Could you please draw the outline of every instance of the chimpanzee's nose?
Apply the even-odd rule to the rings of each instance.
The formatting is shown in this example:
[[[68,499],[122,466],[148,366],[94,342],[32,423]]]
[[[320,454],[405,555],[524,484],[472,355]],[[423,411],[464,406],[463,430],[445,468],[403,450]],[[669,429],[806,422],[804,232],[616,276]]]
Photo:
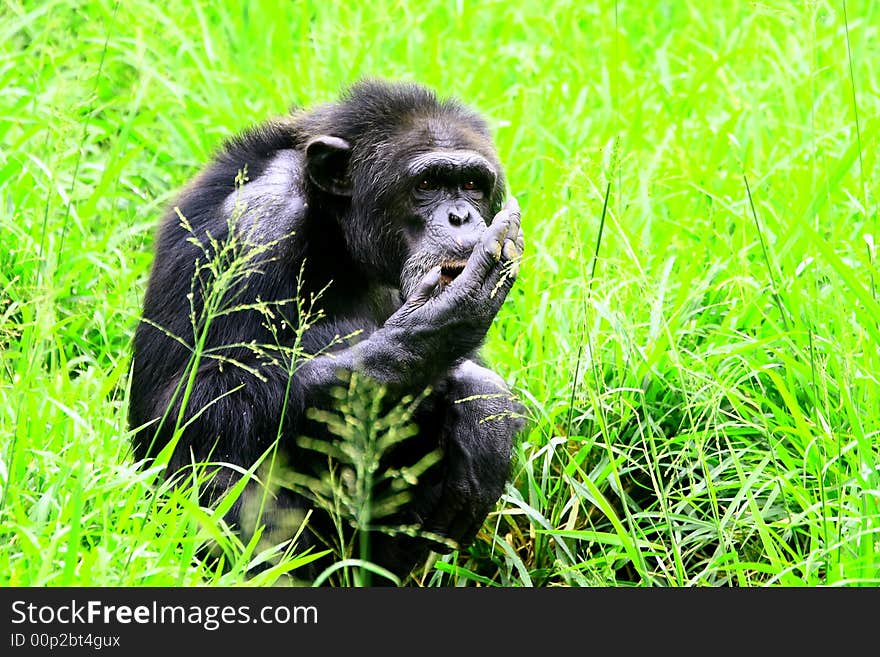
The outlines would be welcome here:
[[[456,208],[457,209],[450,210],[448,216],[448,221],[452,226],[457,227],[469,222],[471,218],[470,212],[468,210]]]

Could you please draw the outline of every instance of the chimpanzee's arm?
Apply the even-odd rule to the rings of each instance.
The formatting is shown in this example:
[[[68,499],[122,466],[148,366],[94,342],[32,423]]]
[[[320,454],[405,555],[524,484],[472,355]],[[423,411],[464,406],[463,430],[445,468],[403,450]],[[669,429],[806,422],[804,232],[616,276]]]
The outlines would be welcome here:
[[[296,378],[308,398],[317,401],[338,381],[338,371],[358,371],[398,394],[419,391],[450,370],[454,364],[474,352],[481,342],[516,278],[519,258],[523,248],[519,208],[512,199],[495,218],[471,256],[462,274],[437,294],[440,278],[439,267],[428,273],[412,296],[381,327],[364,340],[350,348],[306,361],[300,365]]]

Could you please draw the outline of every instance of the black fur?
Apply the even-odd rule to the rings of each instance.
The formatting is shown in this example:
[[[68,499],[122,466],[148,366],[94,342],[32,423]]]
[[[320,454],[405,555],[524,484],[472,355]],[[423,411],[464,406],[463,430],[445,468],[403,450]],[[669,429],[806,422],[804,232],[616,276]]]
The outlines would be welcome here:
[[[332,389],[340,384],[339,372],[355,372],[386,387],[391,403],[429,387],[433,390],[417,411],[418,448],[398,450],[391,465],[406,465],[438,446],[444,451],[442,464],[419,480],[411,501],[394,519],[402,523],[415,523],[462,546],[470,542],[501,493],[509,468],[511,441],[520,424],[515,415],[518,407],[500,378],[471,360],[514,280],[522,242],[517,206],[503,204],[505,181],[484,120],[456,101],[444,101],[418,85],[365,81],[350,88],[339,101],[268,122],[229,140],[180,196],[161,222],[143,313],[135,338],[129,418],[136,458],[152,459],[173,437],[175,426],[185,426],[167,469],[169,476],[184,472],[189,464],[210,460],[250,468],[277,439],[285,462],[296,471],[318,471],[321,464],[296,446],[300,434],[332,440],[320,424],[308,421],[307,408],[333,408]],[[250,257],[249,268],[224,291],[223,307],[237,309],[213,317],[204,338],[204,349],[185,408],[181,410],[193,350],[205,324],[207,290],[217,285],[216,272],[202,268],[208,260],[233,259],[236,254]],[[425,539],[390,539],[377,532],[370,558],[403,577],[438,543]],[[451,170],[450,184],[419,192],[408,167],[419,157],[431,159],[435,152]],[[323,317],[301,334],[304,358],[291,368],[285,357],[299,326],[296,300],[317,300],[309,308]],[[272,526],[272,514],[309,507],[307,498],[285,489],[276,492],[265,519]],[[466,192],[453,178],[471,176],[455,163],[476,160],[476,174],[492,188]],[[298,547],[320,546],[316,536],[331,531],[327,518],[316,511]],[[205,500],[212,503],[240,477],[233,469],[221,467]],[[467,260],[466,270],[447,286],[439,281],[436,265],[449,260]],[[239,501],[228,516],[233,523],[247,525]],[[244,244],[233,255],[222,251],[232,237]],[[334,339],[357,332],[345,345]],[[236,180],[244,170],[247,179],[237,186]],[[255,308],[270,303],[270,314]]]

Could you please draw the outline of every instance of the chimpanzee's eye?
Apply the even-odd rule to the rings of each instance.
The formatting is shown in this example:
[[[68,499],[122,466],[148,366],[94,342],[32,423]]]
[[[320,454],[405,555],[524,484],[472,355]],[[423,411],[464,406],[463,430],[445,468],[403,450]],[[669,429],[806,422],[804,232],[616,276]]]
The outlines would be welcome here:
[[[435,190],[437,187],[434,181],[429,178],[423,178],[418,184],[418,189],[424,191],[428,191]]]
[[[462,186],[464,190],[472,191],[477,189],[477,184],[472,180],[470,180],[466,182]]]

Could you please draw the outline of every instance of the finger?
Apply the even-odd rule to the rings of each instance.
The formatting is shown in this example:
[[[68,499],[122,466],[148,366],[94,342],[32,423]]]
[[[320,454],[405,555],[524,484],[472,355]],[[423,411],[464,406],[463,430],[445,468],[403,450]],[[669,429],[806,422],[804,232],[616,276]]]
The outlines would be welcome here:
[[[522,257],[522,253],[517,244],[512,238],[505,241],[502,254],[506,260],[517,262]]]
[[[520,259],[522,255],[523,235],[521,225],[521,212],[518,203],[515,198],[511,198],[505,206],[510,216],[510,221],[502,253],[504,259],[512,261],[516,261]]]
[[[514,239],[521,229],[521,211],[517,200],[512,196],[507,202],[504,207],[510,218],[510,222],[507,237],[510,239]]]
[[[507,260],[518,262],[522,258],[524,250],[524,237],[522,229],[520,227],[517,232],[512,234],[508,232],[508,238],[505,243],[502,255]]]
[[[407,302],[416,305],[422,305],[432,296],[441,282],[441,266],[436,266],[429,271],[419,282],[413,292],[407,300]]]
[[[495,268],[502,255],[504,242],[509,228],[510,219],[507,210],[502,210],[496,216],[483,235],[469,258],[464,270],[450,286],[460,288],[468,286],[482,285],[489,273]]]
[[[484,290],[499,304],[503,302],[518,275],[519,267],[523,252],[521,246],[525,242],[519,222],[520,218],[519,207],[515,199],[511,199],[502,212],[507,212],[509,219],[508,229],[505,235],[500,258],[501,264],[488,271],[484,281]]]
[[[481,239],[481,244],[486,252],[494,257],[495,261],[500,259],[504,240],[506,239],[512,222],[511,217],[511,213],[506,209],[502,209],[495,217]]]
[[[497,312],[505,300],[519,273],[521,255],[512,241],[506,241],[504,247],[505,251],[503,260],[487,274],[483,283],[482,292],[492,299]]]

